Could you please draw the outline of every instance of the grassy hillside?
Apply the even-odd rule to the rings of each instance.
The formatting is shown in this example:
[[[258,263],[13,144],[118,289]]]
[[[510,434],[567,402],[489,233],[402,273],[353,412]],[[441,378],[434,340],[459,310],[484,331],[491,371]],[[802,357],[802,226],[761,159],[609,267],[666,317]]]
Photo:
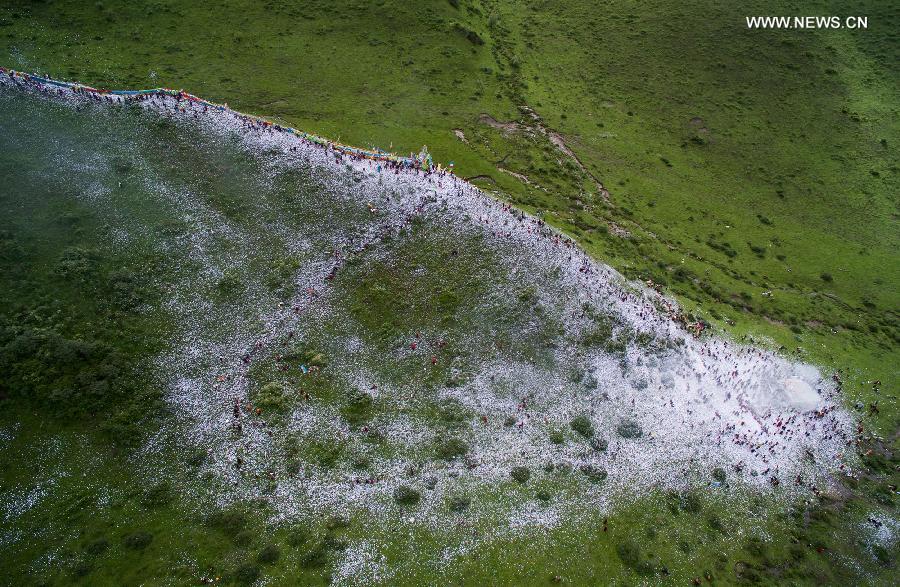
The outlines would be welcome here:
[[[733,7],[714,2],[690,6],[659,0],[647,3],[436,1],[413,5],[401,2],[230,2],[209,6],[172,2],[12,2],[0,11],[0,45],[5,65],[108,87],[172,86],[351,143],[409,152],[427,144],[439,162],[455,162],[458,172],[570,232],[589,250],[629,275],[662,284],[714,323],[736,333],[770,337],[789,350],[842,371],[852,398],[894,404],[894,397],[875,397],[870,382],[878,379],[895,390],[898,334],[897,194],[897,15],[884,2],[791,4],[761,1]],[[858,14],[870,17],[865,31],[750,31],[744,25],[744,15],[798,14]],[[896,427],[896,409],[882,410],[878,427],[887,433]]]
[[[540,520],[561,503],[606,494],[586,473],[531,462],[525,484],[504,473],[495,485],[465,485],[433,499],[424,475],[488,439],[465,435],[482,427],[481,415],[435,399],[435,388],[467,381],[493,359],[550,369],[574,388],[583,341],[564,329],[552,279],[526,289],[507,265],[517,254],[429,223],[359,256],[334,281],[336,314],[311,317],[304,345],[279,338],[273,352],[323,370],[317,379],[280,371],[280,360],[269,352],[247,372],[250,402],[265,408],[246,427],[274,440],[259,447],[228,431],[205,437],[231,409],[230,396],[200,412],[161,400],[172,376],[202,379],[216,366],[215,352],[248,347],[267,331],[268,311],[302,291],[293,278],[346,233],[358,238],[377,216],[339,198],[357,182],[351,174],[336,188],[303,166],[271,172],[277,151],[253,152],[149,115],[94,109],[82,113],[15,94],[0,100],[0,402],[0,585],[196,583],[201,576],[241,585],[262,578],[293,585],[346,581],[342,564],[371,554],[360,546],[376,542],[399,583],[588,584],[597,582],[687,584],[695,577],[709,584],[890,584],[895,573],[900,277],[898,258],[898,15],[886,2],[750,3],[734,9],[721,3],[541,1],[309,2],[235,0],[221,3],[11,0],[0,6],[0,65],[111,88],[173,87],[346,142],[409,153],[426,143],[438,162],[454,161],[458,174],[568,232],[594,256],[633,278],[652,280],[717,329],[840,372],[847,406],[861,421],[859,479],[839,476],[835,490],[804,502],[718,487],[705,469],[694,491],[653,492],[606,515],[587,513],[525,538],[490,532],[508,526],[507,508],[523,507]],[[421,466],[403,478],[420,493],[387,500],[392,522],[380,526],[358,512],[337,517],[304,510],[292,524],[272,522],[285,512],[270,496],[308,467],[325,477],[370,474],[400,456]],[[744,15],[805,14],[869,15],[867,31],[747,31]],[[575,419],[555,412],[534,441],[541,451],[595,455]],[[362,367],[400,389],[408,404],[351,394],[345,371]],[[318,437],[288,433],[298,385],[327,416]],[[427,433],[402,446],[367,429],[388,418],[419,423]],[[446,336],[435,366],[407,349],[419,331]],[[431,531],[403,520],[425,510],[458,525]],[[451,565],[422,564],[459,545],[478,545]],[[597,419],[597,437],[616,438],[614,423]],[[577,349],[563,362],[554,358],[558,348]],[[351,432],[334,440],[335,421]],[[244,457],[243,472],[225,460]]]
[[[259,140],[126,107],[61,105],[19,92],[0,93],[0,177],[8,188],[0,197],[2,301],[0,458],[1,576],[4,584],[255,583],[258,579],[287,584],[427,584],[444,581],[534,585],[607,581],[684,584],[695,578],[721,584],[885,582],[895,565],[895,474],[889,447],[861,435],[859,475],[829,477],[844,443],[827,442],[816,418],[808,451],[792,440],[805,481],[835,490],[802,493],[784,470],[780,487],[769,488],[767,465],[749,452],[753,476],[710,441],[699,401],[681,384],[680,348],[697,345],[634,329],[627,317],[584,302],[571,282],[559,278],[565,250],[544,256],[495,235],[472,215],[393,181],[339,168],[323,169]],[[324,278],[334,251],[343,251],[347,261],[331,282]],[[642,421],[636,434],[623,431],[623,417]],[[427,210],[407,226],[402,220],[424,205]],[[672,399],[687,408],[668,413]]]

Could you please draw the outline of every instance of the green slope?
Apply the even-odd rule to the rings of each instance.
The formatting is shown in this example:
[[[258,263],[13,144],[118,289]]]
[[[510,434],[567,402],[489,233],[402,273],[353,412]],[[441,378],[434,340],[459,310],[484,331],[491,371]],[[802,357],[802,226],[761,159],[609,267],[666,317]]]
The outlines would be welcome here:
[[[896,443],[899,285],[897,244],[898,18],[888,3],[864,2],[856,6],[757,2],[735,9],[711,2],[689,8],[674,2],[428,2],[414,5],[398,2],[229,2],[204,5],[180,2],[11,2],[0,6],[0,63],[106,87],[175,87],[348,142],[410,152],[427,144],[438,162],[454,161],[460,173],[568,231],[593,253],[630,276],[662,283],[693,311],[736,336],[768,337],[807,360],[842,369],[849,406],[860,401],[862,422]],[[108,251],[105,239],[92,236],[100,222],[66,198],[66,184],[59,182],[20,207],[21,191],[6,190],[1,234],[3,343],[27,331],[35,358],[3,373],[3,428],[25,430],[0,458],[0,485],[6,488],[36,486],[66,470],[90,474],[91,482],[69,476],[57,490],[65,497],[30,513],[13,529],[33,536],[26,549],[2,553],[0,584],[137,584],[151,577],[186,583],[207,572],[236,582],[256,572],[294,582],[327,582],[334,549],[371,531],[356,521],[348,528],[328,520],[306,528],[271,530],[252,508],[245,517],[213,518],[135,477],[130,454],[109,446],[142,442],[140,415],[160,420],[155,390],[136,367],[162,345],[167,333],[166,317],[136,311],[140,304],[156,303],[167,282],[163,260],[144,250]],[[772,502],[751,503],[746,509],[668,502],[661,496],[611,517],[607,535],[600,519],[573,523],[529,545],[501,542],[451,570],[458,582],[552,584],[556,577],[573,584],[641,581],[649,563],[669,565],[673,585],[710,573],[717,583],[854,583],[862,576],[847,561],[863,561],[865,577],[890,585],[897,553],[875,549],[858,525],[873,507],[895,511],[896,461],[876,442],[863,481],[852,496],[832,496],[810,507],[782,511]],[[848,14],[869,15],[869,31],[746,31],[745,14]],[[218,210],[240,221],[247,186],[234,184],[223,165],[187,151],[190,170],[170,162],[169,171],[209,182]],[[762,526],[774,541],[735,538],[748,512],[770,512]],[[8,176],[41,164],[39,153],[6,150],[3,171]],[[433,547],[432,536],[396,537],[390,562],[407,561],[412,547]],[[161,210],[143,209],[137,191],[129,209],[163,230],[178,228]],[[92,384],[112,374],[122,397],[106,397]],[[553,144],[540,129],[557,131],[583,167]],[[56,555],[61,573],[35,573],[35,563]],[[76,380],[97,395],[59,397]],[[60,265],[86,271],[79,282],[60,278]],[[439,580],[421,568],[408,576],[409,583]],[[515,125],[503,130],[481,122],[483,114]],[[275,563],[259,555],[272,543],[281,551]],[[184,563],[184,555],[198,554],[199,568]],[[597,180],[609,189],[609,203],[598,193]],[[23,385],[32,398],[9,397]],[[540,116],[542,124],[518,107],[526,105]],[[42,359],[61,366],[44,373]],[[58,358],[88,357],[87,365]],[[141,532],[154,537],[142,550]],[[528,177],[527,184],[499,168]],[[237,155],[227,165],[241,169]]]
[[[439,509],[438,524],[373,523],[365,514],[338,518],[300,513],[287,524],[272,519],[282,510],[265,497],[277,487],[290,488],[298,467],[316,466],[340,476],[368,470],[368,461],[400,455],[432,465],[466,451],[449,442],[483,426],[479,416],[452,402],[435,402],[434,389],[466,380],[497,359],[557,369],[571,379],[585,344],[622,352],[624,341],[601,319],[592,335],[574,338],[560,327],[559,292],[523,262],[527,280],[510,280],[509,267],[498,260],[516,252],[476,238],[465,240],[440,214],[353,258],[335,280],[333,310],[304,319],[302,346],[284,332],[253,364],[248,398],[264,411],[243,421],[273,434],[272,452],[247,453],[240,486],[258,487],[228,508],[230,488],[213,465],[242,437],[228,434],[213,446],[197,446],[190,425],[202,412],[173,413],[179,405],[158,400],[172,373],[189,375],[216,361],[208,344],[239,334],[248,349],[265,330],[268,311],[297,293],[294,277],[306,274],[311,252],[328,255],[334,235],[351,234],[376,218],[358,197],[350,207],[338,195],[355,184],[353,173],[334,184],[304,165],[267,166],[278,150],[245,149],[232,137],[211,135],[129,107],[71,108],[12,91],[0,95],[0,220],[0,478],[0,581],[4,584],[195,584],[203,577],[222,577],[225,583],[324,584],[336,579],[351,550],[375,543],[396,584],[497,584],[684,583],[707,575],[720,584],[890,582],[896,560],[891,537],[880,541],[870,516],[893,524],[897,476],[889,446],[864,441],[861,479],[840,477],[840,490],[804,503],[743,491],[739,485],[706,489],[708,470],[691,493],[646,491],[602,514],[585,507],[547,531],[491,533],[510,524],[506,508],[531,507],[537,516],[552,516],[557,505],[605,493],[603,481],[584,481],[582,473],[532,460],[526,484],[506,476],[489,485],[457,485],[470,508],[462,514],[423,488],[420,504],[404,504],[412,517]],[[353,433],[336,437],[328,425],[289,435],[282,418],[304,400],[290,391],[303,386],[313,405],[350,424]],[[584,426],[575,419],[554,422],[533,446],[587,449],[591,425],[599,436],[613,435],[611,421]],[[437,434],[403,449],[361,429],[384,418],[418,418]],[[404,393],[367,402],[350,395],[343,366],[362,364]],[[397,343],[422,330],[425,341],[438,331],[448,346],[429,370],[428,356],[398,352]],[[463,544],[474,550],[444,565],[440,553]],[[302,360],[322,367],[323,377],[306,378],[295,365]],[[516,393],[516,378],[501,377],[497,393]],[[232,406],[211,404],[217,429]],[[558,365],[552,348],[572,350]],[[277,355],[283,353],[293,370],[282,372]],[[423,483],[414,471],[404,479],[417,488]],[[197,348],[196,362],[179,362]],[[197,327],[201,337],[181,339]]]

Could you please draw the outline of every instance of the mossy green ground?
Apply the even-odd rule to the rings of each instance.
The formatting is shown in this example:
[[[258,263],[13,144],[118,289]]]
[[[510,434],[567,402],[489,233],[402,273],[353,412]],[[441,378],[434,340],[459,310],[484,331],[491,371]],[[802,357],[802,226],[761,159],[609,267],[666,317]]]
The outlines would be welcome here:
[[[852,12],[870,16],[869,31],[746,31],[743,18],[747,14],[846,13],[837,3],[679,6],[669,1],[635,4],[466,2],[402,3],[229,3],[214,8],[184,3],[67,2],[13,3],[0,8],[2,65],[107,87],[175,87],[351,143],[411,152],[426,143],[439,162],[454,161],[462,176],[484,176],[480,184],[569,232],[594,254],[629,275],[663,284],[688,307],[736,336],[768,337],[805,359],[842,370],[849,404],[878,402],[879,413],[864,416],[864,424],[891,438],[897,428],[898,284],[896,205],[897,67],[896,15],[880,2],[863,3]],[[130,370],[161,347],[167,333],[165,317],[134,310],[154,302],[166,280],[166,263],[138,245],[117,254],[103,247],[100,225],[65,196],[64,177],[55,190],[22,200],[20,192],[5,190],[2,311],[8,327],[33,333],[33,355],[51,359],[59,371],[34,377],[35,365],[18,362],[4,379],[5,424],[27,430],[2,457],[3,487],[30,483],[43,474],[22,463],[38,462],[48,441],[63,448],[45,465],[93,475],[87,487],[74,480],[69,499],[29,514],[16,529],[33,535],[28,548],[3,557],[4,581],[132,585],[157,576],[188,583],[204,572],[239,581],[259,572],[287,581],[327,581],[330,558],[343,540],[369,532],[356,520],[346,529],[323,522],[292,541],[288,528],[269,533],[250,503],[247,519],[211,520],[186,500],[148,498],[121,452],[141,442],[158,393]],[[881,458],[878,447],[865,463],[871,473],[850,498],[815,506],[797,518],[768,503],[760,526],[774,539],[763,547],[749,537],[729,537],[743,513],[709,504],[673,517],[663,497],[611,515],[606,533],[601,520],[578,521],[528,545],[502,541],[450,571],[460,582],[549,583],[557,576],[573,583],[640,580],[648,560],[668,566],[672,579],[654,573],[653,580],[681,584],[708,571],[716,581],[852,582],[855,577],[838,562],[845,553],[888,582],[896,553],[878,552],[851,528],[875,501],[893,509],[892,460]],[[173,167],[172,173],[207,176],[222,197],[211,205],[230,218],[249,217],[240,174],[212,165],[202,169]],[[519,106],[537,111],[547,129],[558,131],[584,168],[559,150]],[[64,563],[57,578],[30,573],[32,563],[56,551]],[[362,322],[404,318],[403,300],[385,299],[379,316],[358,315]],[[396,537],[396,560],[408,557],[409,547],[429,548],[429,536]],[[174,543],[189,545],[202,568],[183,568]],[[265,262],[277,289],[278,268],[293,262],[280,250]],[[478,122],[481,113],[520,125],[506,131]],[[5,151],[6,172],[35,162]],[[280,550],[276,562],[256,560],[270,541]],[[58,395],[75,389],[91,389],[101,401]],[[172,219],[137,205],[131,207],[161,225]],[[380,274],[377,284],[388,291],[402,275]],[[439,321],[456,310],[451,299],[432,317]],[[412,583],[435,579],[423,568],[407,578]],[[609,188],[611,204],[604,202],[591,174]],[[139,538],[125,539],[138,531],[153,535],[145,550]],[[105,397],[103,383],[123,392],[119,398]],[[60,279],[61,271],[81,272],[82,280]],[[525,175],[528,185],[499,168]],[[620,239],[616,226],[632,233]]]

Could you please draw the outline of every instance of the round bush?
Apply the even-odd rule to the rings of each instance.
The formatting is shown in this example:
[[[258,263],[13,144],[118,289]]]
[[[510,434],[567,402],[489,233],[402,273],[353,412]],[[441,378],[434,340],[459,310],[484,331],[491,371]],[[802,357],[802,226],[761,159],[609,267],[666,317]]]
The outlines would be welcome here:
[[[99,555],[106,551],[109,547],[109,541],[105,538],[99,538],[89,543],[85,546],[85,550],[88,554],[93,555]]]
[[[467,510],[471,503],[471,498],[466,495],[456,495],[450,498],[449,507],[451,511],[456,512],[461,512]]]
[[[453,460],[463,456],[467,452],[469,448],[467,443],[461,439],[457,438],[450,438],[436,447],[436,456],[443,460]]]
[[[280,557],[280,550],[274,545],[271,544],[264,547],[259,553],[257,557],[258,562],[262,564],[274,564]]]
[[[421,498],[421,494],[416,490],[411,487],[405,485],[401,485],[394,490],[393,497],[396,502],[402,505],[413,505],[419,502]]]
[[[136,531],[125,536],[123,540],[124,546],[133,550],[143,550],[149,546],[153,539],[153,535],[148,532],[144,531]]]
[[[232,536],[233,543],[238,546],[249,546],[253,541],[254,537],[253,533],[248,530],[243,530]]]
[[[715,467],[712,472],[712,476],[717,482],[724,483],[726,479],[726,473],[724,469],[720,467]]]
[[[254,399],[254,403],[265,411],[283,412],[287,409],[289,401],[288,393],[284,386],[278,382],[269,382],[258,391]]]
[[[592,438],[590,442],[590,446],[595,450],[601,452],[605,452],[608,447],[608,441],[603,438]]]
[[[287,543],[293,547],[298,547],[303,545],[309,540],[309,533],[306,528],[298,525],[296,525],[288,531],[287,538]]]
[[[624,420],[617,426],[617,431],[622,438],[633,439],[640,438],[643,433],[639,424],[632,420]]]
[[[587,416],[583,415],[579,415],[571,421],[570,425],[573,430],[585,438],[592,438],[595,432],[593,424]]]
[[[602,467],[587,464],[580,466],[580,471],[592,482],[600,482],[606,479],[608,475],[607,471]]]
[[[531,475],[530,471],[527,467],[521,466],[516,466],[511,470],[510,475],[516,482],[524,484],[529,480]]]
[[[235,578],[238,583],[248,585],[254,583],[259,577],[261,573],[259,567],[251,564],[245,564],[238,568],[235,574]]]

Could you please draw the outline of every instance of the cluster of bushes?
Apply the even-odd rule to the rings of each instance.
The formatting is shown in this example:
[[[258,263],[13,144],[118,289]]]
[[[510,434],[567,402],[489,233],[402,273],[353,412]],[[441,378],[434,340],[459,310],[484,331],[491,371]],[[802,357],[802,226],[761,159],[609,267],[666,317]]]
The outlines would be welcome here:
[[[0,380],[0,397],[14,397],[38,404],[48,412],[63,415],[84,415],[106,412],[124,399],[135,395],[138,387],[134,376],[132,358],[104,341],[87,338],[67,338],[51,328],[18,325],[9,319],[0,324],[0,370],[5,374]]]

